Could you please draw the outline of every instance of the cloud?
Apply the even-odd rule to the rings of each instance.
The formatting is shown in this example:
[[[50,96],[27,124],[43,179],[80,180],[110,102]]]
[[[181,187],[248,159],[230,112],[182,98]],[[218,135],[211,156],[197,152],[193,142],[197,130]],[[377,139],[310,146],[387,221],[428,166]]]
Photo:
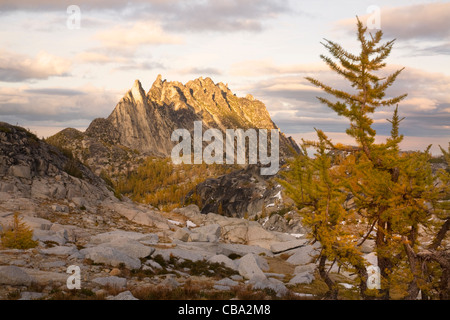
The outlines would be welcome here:
[[[83,95],[86,93],[80,90],[67,89],[59,88],[44,88],[42,89],[28,89],[22,90],[26,93],[36,94],[43,95],[64,96],[74,96]]]
[[[408,51],[406,56],[410,57],[413,56],[427,56],[446,55],[450,55],[450,42],[440,44],[436,45],[430,45],[424,46],[420,44],[412,44],[410,43],[405,45],[401,45],[400,48],[405,49]]]
[[[162,63],[150,61],[142,62],[138,62],[130,60],[127,63],[114,68],[114,70],[122,70],[126,71],[133,70],[147,70],[162,69],[166,69],[166,68]]]
[[[189,75],[222,75],[222,73],[219,69],[210,67],[190,67],[192,68],[188,68],[178,71],[182,74]]]
[[[133,51],[138,47],[142,45],[180,44],[183,42],[180,37],[169,34],[164,31],[158,23],[151,21],[139,21],[133,24],[125,24],[118,26],[116,26],[108,30],[98,32],[98,33],[93,37],[101,42],[103,46],[116,49],[117,50]]]
[[[200,32],[210,31],[229,32],[238,32],[243,31],[260,32],[264,27],[264,21],[276,18],[279,14],[289,13],[291,8],[288,0],[194,0],[190,1],[178,0],[140,0],[131,2],[115,0],[79,0],[75,3],[80,7],[82,13],[94,10],[107,10],[119,12],[121,17],[132,21],[138,19],[145,21],[161,21],[163,29],[181,32],[191,31]],[[0,12],[25,11],[61,11],[65,13],[66,8],[73,3],[68,1],[54,0],[42,0],[38,2],[34,0],[3,0],[0,6]]]
[[[270,58],[265,60],[253,60],[243,61],[233,64],[230,69],[230,74],[234,76],[240,76],[251,77],[272,75],[291,74],[296,74],[323,71],[327,70],[326,66],[315,64],[305,64],[283,65],[279,65],[273,62]]]
[[[89,86],[71,89],[63,88],[32,88],[28,86],[22,86],[15,88],[0,88],[0,118],[4,121],[15,123],[16,122],[20,123],[24,122],[37,124],[40,123],[64,123],[70,126],[74,124],[78,125],[83,124],[87,125],[95,118],[108,116],[121,97],[120,93],[110,92],[100,88]]]
[[[308,73],[296,75],[276,75],[257,81],[239,90],[248,92],[265,103],[275,123],[285,132],[289,134],[312,132],[314,127],[331,132],[345,132],[349,124],[347,119],[337,116],[334,111],[319,102],[316,97],[319,96],[334,99],[312,85],[304,78]],[[411,137],[429,137],[431,144],[435,138],[450,136],[450,77],[440,73],[433,73],[413,68],[406,68],[398,78],[395,85],[388,90],[386,98],[408,93],[408,97],[399,104],[400,117],[407,117],[402,123],[400,129],[401,133]],[[384,107],[377,110],[373,116],[374,120],[373,126],[379,135],[389,135],[391,128],[387,120],[392,117],[393,108]],[[312,72],[312,76],[333,87],[345,88],[342,79],[336,76],[330,71],[323,71],[319,69],[316,73]],[[389,74],[398,69],[400,66],[391,65],[384,72]]]
[[[167,20],[165,26],[167,29],[179,31],[194,31],[198,32],[207,31],[233,32],[246,30],[244,31],[259,32],[264,28],[264,21],[272,19],[276,17],[280,14],[289,12],[289,3],[286,1],[260,0],[211,0],[207,1],[191,1],[188,5],[179,3],[174,7],[172,11],[164,12],[164,16]]]
[[[11,52],[4,50],[0,50],[0,81],[7,82],[18,82],[37,79],[47,79],[53,76],[67,76],[71,66],[71,61],[52,55],[44,51],[42,51],[34,57],[30,57]]]
[[[450,2],[436,2],[397,7],[385,7],[381,8],[381,28],[386,36],[403,40],[416,39],[441,40],[450,37]],[[342,20],[337,23],[337,28],[344,28],[354,34],[356,20],[353,18],[351,19]],[[370,15],[362,15],[360,19],[364,24]]]
[[[91,51],[80,52],[76,57],[76,58],[79,62],[83,63],[102,64],[118,62],[122,62],[126,61],[126,59],[122,57],[112,57],[109,55],[97,52]]]
[[[413,97],[415,98],[411,98],[405,99],[402,103],[402,104],[419,111],[431,111],[436,109],[438,104],[436,100],[427,98],[428,97]]]

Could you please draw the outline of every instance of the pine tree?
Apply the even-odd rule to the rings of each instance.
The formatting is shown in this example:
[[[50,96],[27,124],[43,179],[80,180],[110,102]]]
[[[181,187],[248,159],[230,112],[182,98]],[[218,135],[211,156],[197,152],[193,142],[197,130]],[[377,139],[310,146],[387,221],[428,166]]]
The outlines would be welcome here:
[[[283,172],[284,178],[289,179],[289,183],[284,180],[280,180],[280,183],[285,187],[286,191],[297,205],[302,207],[310,203],[310,201],[307,188],[311,185],[312,174],[311,167],[311,160],[308,156],[307,149],[307,143],[303,140],[301,147],[301,153],[290,162],[289,167],[289,171]]]
[[[361,45],[361,51],[359,55],[355,55],[345,50],[337,43],[325,39],[324,46],[337,61],[329,57],[321,55],[322,60],[335,72],[345,78],[357,92],[351,93],[336,89],[310,77],[305,78],[326,92],[336,97],[338,101],[334,102],[322,97],[318,97],[319,101],[325,104],[338,114],[350,119],[350,127],[346,133],[354,137],[368,158],[374,160],[372,147],[374,143],[375,130],[371,127],[373,120],[369,117],[377,108],[395,105],[405,98],[406,94],[389,99],[384,99],[386,90],[391,86],[403,70],[401,69],[386,77],[380,77],[375,72],[380,70],[386,66],[385,59],[390,55],[395,39],[379,46],[383,34],[381,30],[377,31],[374,37],[370,34],[371,39],[367,40],[365,36],[367,29],[357,18],[357,37]]]
[[[318,241],[321,245],[321,250],[318,259],[318,269],[320,277],[328,287],[327,298],[335,300],[338,296],[338,286],[331,278],[326,268],[326,262],[338,263],[340,268],[356,270],[361,282],[361,295],[366,297],[366,289],[367,273],[364,262],[351,228],[347,222],[352,220],[353,213],[345,210],[342,205],[347,195],[343,190],[345,183],[345,166],[340,164],[345,160],[338,156],[333,160],[328,151],[337,149],[321,130],[316,130],[319,140],[318,142],[310,141],[304,141],[302,146],[303,154],[291,163],[291,170],[284,173],[284,180],[280,181],[285,187],[286,192],[296,203],[298,207],[303,206],[309,206],[311,211],[300,211],[303,217],[303,224],[311,230],[311,236],[314,242]],[[314,160],[308,157],[306,151],[307,147],[314,147],[316,151]]]
[[[321,97],[317,98],[351,123],[346,133],[355,139],[358,147],[354,150],[347,150],[341,145],[341,151],[352,151],[347,157],[330,168],[329,158],[324,152],[324,145],[331,147],[333,143],[318,129],[319,142],[315,145],[319,151],[313,162],[312,185],[302,178],[310,171],[301,169],[306,160],[300,158],[294,166],[294,176],[289,177],[299,184],[296,190],[290,181],[290,194],[297,195],[296,201],[299,202],[299,190],[305,190],[314,209],[314,214],[306,221],[313,229],[314,237],[323,244],[321,259],[336,259],[344,266],[354,266],[361,279],[361,295],[364,299],[375,294],[378,298],[389,299],[393,290],[401,297],[414,299],[419,291],[427,288],[427,271],[419,270],[418,261],[420,254],[419,229],[433,231],[430,221],[435,209],[428,206],[437,202],[438,194],[431,171],[429,147],[425,152],[401,153],[399,146],[404,137],[398,133],[401,120],[397,106],[390,121],[392,126],[391,135],[384,143],[375,143],[376,132],[373,128],[372,114],[379,108],[393,106],[405,98],[407,94],[385,99],[386,91],[395,81],[403,69],[381,78],[379,74],[386,65],[384,61],[389,55],[395,40],[380,44],[383,34],[381,30],[366,38],[367,28],[357,19],[357,37],[362,49],[358,55],[347,52],[337,43],[327,40],[323,45],[331,53],[332,58],[321,55],[326,64],[334,71],[348,81],[355,92],[347,92],[333,88],[313,78],[307,78],[311,83],[338,99],[334,101]],[[367,290],[364,280],[367,276],[359,247],[374,234],[376,251],[382,278],[382,289],[376,294]],[[341,241],[352,236],[348,233],[351,228],[345,228],[333,223],[352,221],[351,212],[342,211],[343,195],[349,193],[354,196],[356,207],[354,211],[369,227],[355,246],[354,241]],[[444,264],[438,262],[444,274],[448,276]],[[305,201],[304,193],[300,191],[301,201]],[[445,234],[442,230],[448,223],[448,218],[440,230]],[[441,288],[446,279],[441,279]],[[333,293],[333,283],[329,287]]]
[[[386,145],[379,145],[375,144],[376,131],[372,128],[373,121],[371,116],[377,108],[395,105],[405,98],[407,94],[384,100],[386,90],[393,84],[403,69],[397,71],[383,78],[375,74],[386,66],[385,59],[389,56],[395,40],[380,44],[383,34],[381,30],[377,31],[375,35],[370,34],[370,39],[366,38],[367,29],[357,18],[357,37],[361,47],[360,55],[355,55],[345,50],[338,44],[329,40],[325,40],[325,47],[335,59],[321,55],[321,57],[330,68],[349,82],[356,92],[350,93],[333,88],[315,79],[306,78],[312,83],[338,99],[334,102],[320,96],[318,100],[327,105],[339,115],[347,118],[350,122],[350,127],[346,131],[348,135],[354,138],[360,149],[358,159],[361,177],[354,181],[363,180],[363,183],[356,182],[353,193],[364,205],[359,207],[372,208],[369,219],[377,225],[377,232],[376,241],[378,257],[378,264],[384,279],[388,279],[393,263],[386,252],[389,248],[391,223],[386,212],[388,205],[387,200],[367,206],[368,202],[387,198],[389,193],[389,183],[394,183],[398,177],[398,169],[392,166],[386,151],[395,152],[394,148],[390,148]],[[400,137],[392,137],[391,145],[397,145]],[[383,298],[389,298],[389,291],[385,290]],[[368,185],[374,193],[369,195]]]
[[[32,239],[33,235],[33,230],[28,227],[21,217],[19,217],[19,213],[15,211],[13,218],[13,224],[11,229],[1,234],[1,245],[6,248],[21,249],[28,249],[36,247],[38,245],[37,241]]]

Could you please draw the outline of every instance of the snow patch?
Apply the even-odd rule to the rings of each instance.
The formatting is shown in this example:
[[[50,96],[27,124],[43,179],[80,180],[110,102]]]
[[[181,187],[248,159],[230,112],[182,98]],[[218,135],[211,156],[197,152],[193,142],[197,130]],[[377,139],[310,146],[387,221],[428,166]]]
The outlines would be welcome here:
[[[191,221],[189,219],[186,223],[186,226],[189,227],[197,227],[197,225]]]
[[[274,197],[275,198],[279,198],[277,199],[282,200],[281,191],[281,189]]]
[[[168,223],[169,221],[170,223],[178,226],[182,224],[178,221],[168,219]]]

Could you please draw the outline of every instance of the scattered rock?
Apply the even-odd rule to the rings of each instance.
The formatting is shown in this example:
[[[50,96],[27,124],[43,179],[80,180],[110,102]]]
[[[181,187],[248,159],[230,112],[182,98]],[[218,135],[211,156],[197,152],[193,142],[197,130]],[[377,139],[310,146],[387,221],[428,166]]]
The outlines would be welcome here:
[[[252,254],[247,254],[239,260],[239,265],[238,270],[240,275],[247,279],[251,279],[255,277],[263,279],[267,278],[266,277],[260,267],[259,267],[254,255]]]
[[[215,289],[221,291],[229,291],[231,288],[228,286],[220,285],[216,284],[212,287]]]
[[[161,286],[169,288],[174,289],[180,286],[180,283],[174,279],[173,275],[169,275],[168,277],[161,282]]]
[[[61,232],[56,232],[52,230],[39,230],[35,229],[33,233],[33,240],[36,240],[44,243],[48,242],[51,243],[55,243],[59,245],[59,246],[63,246],[67,241],[67,233]]]
[[[69,207],[65,205],[53,204],[51,207],[54,212],[65,213],[69,213]]]
[[[130,291],[126,291],[121,293],[116,296],[112,297],[107,297],[107,300],[138,300],[138,299],[134,297]]]
[[[20,268],[15,266],[0,266],[0,284],[7,285],[20,286],[24,285],[25,286],[30,286],[32,282],[33,279],[26,272]]]
[[[320,245],[317,241],[314,245],[306,245],[297,249],[293,249],[294,254],[290,256],[287,260],[287,262],[288,262],[295,265],[302,265],[307,264],[311,262],[318,249],[319,247],[320,249]]]
[[[65,284],[69,275],[64,272],[64,273],[37,270],[32,268],[23,268],[24,271],[32,278],[32,282],[37,284],[40,285],[50,285]]]
[[[295,275],[295,277],[290,280],[288,284],[290,285],[305,284],[311,284],[314,279],[314,277],[312,273],[310,272],[303,272]]]
[[[216,282],[215,284],[218,285],[230,287],[234,287],[239,285],[239,282],[233,280],[228,278],[224,278]]]
[[[200,225],[204,223],[206,217],[205,215],[200,213],[198,206],[192,204],[185,207],[179,208],[174,209],[173,212],[180,214],[188,218],[194,223],[197,225]]]
[[[247,236],[247,245],[256,245],[270,250],[272,244],[279,241],[273,233],[266,230],[258,223],[251,220],[248,227]]]
[[[190,251],[182,249],[174,248],[170,249],[156,249],[152,256],[153,257],[157,255],[161,255],[165,261],[169,261],[171,256],[172,256],[179,259],[190,260],[194,262],[208,259],[215,254],[213,254],[209,252],[203,251],[197,250],[199,251]]]
[[[78,250],[73,246],[57,246],[46,249],[39,250],[41,251],[41,253],[49,255],[65,255],[69,256],[74,254],[78,252]]]
[[[255,256],[254,256],[258,265],[260,269],[264,271],[268,271],[270,268],[268,263],[266,259],[259,255]]]
[[[117,268],[114,268],[108,273],[112,276],[120,276],[122,272],[121,271],[121,270]]]
[[[45,295],[43,293],[37,292],[22,292],[21,294],[21,298],[18,300],[37,300],[43,298]]]
[[[155,250],[154,248],[144,245],[137,241],[133,240],[129,240],[125,241],[120,239],[117,239],[110,242],[100,244],[99,247],[109,247],[122,252],[130,257],[137,259],[145,258],[151,255]]]
[[[274,278],[267,279],[266,277],[262,278],[258,277],[255,277],[251,279],[249,283],[252,284],[253,289],[262,290],[266,289],[270,289],[274,291],[278,297],[281,297],[287,294],[289,291],[284,284],[284,283],[277,279],[272,279]]]
[[[260,255],[263,254],[270,257],[274,255],[271,251],[261,247],[253,245],[252,246],[248,245],[237,244],[221,243],[219,245],[221,253],[228,256],[231,254],[236,254],[240,256],[244,256],[249,253],[252,253],[256,255]]]
[[[53,224],[51,221],[44,219],[35,217],[27,216],[22,216],[23,222],[25,222],[29,227],[33,229],[44,230],[50,230]]]
[[[316,264],[313,263],[305,265],[297,266],[294,271],[294,274],[298,274],[306,272],[311,272],[313,274],[317,267]]]
[[[67,263],[65,261],[57,260],[59,261],[44,262],[46,263],[41,264],[41,268],[45,269],[49,269],[60,268],[66,266]]]
[[[285,274],[275,273],[269,273],[265,272],[266,277],[269,278],[278,278],[282,279],[285,278]]]
[[[190,241],[197,242],[218,242],[221,235],[221,228],[219,224],[212,224],[200,227],[199,227],[192,230],[192,232],[189,237],[190,237]]]
[[[116,231],[112,231],[98,234],[92,237],[90,240],[91,243],[96,244],[106,243],[117,240],[118,241],[125,241],[132,240],[139,241],[145,239],[147,239],[149,235],[144,234],[136,232],[127,231],[119,230],[114,230]]]
[[[109,286],[117,288],[123,288],[127,286],[127,279],[118,277],[116,276],[109,276],[111,277],[106,277],[96,278],[91,281],[95,283],[104,286]]]
[[[145,263],[151,267],[157,269],[162,269],[162,266],[158,263],[155,261],[151,260],[147,260]]]
[[[280,253],[293,249],[304,246],[306,243],[307,245],[308,240],[304,239],[297,239],[299,240],[294,240],[283,242],[273,243],[270,247],[271,251],[276,254]]]
[[[172,236],[173,239],[179,240],[184,242],[188,242],[190,238],[191,233],[192,233],[189,229],[185,227],[186,228],[181,228],[176,231]]]
[[[242,276],[238,275],[233,275],[229,277],[231,278],[229,279],[231,279],[235,281],[243,281],[244,279]]]
[[[111,247],[103,246],[98,246],[80,250],[80,253],[84,255],[86,258],[91,260],[95,263],[101,263],[117,267],[123,264],[130,269],[138,269],[141,267],[141,263],[139,259],[131,257],[119,250],[115,249]]]
[[[222,254],[218,255],[216,255],[208,259],[209,262],[214,263],[222,263],[227,267],[229,268],[237,271],[238,269],[235,262],[228,257]]]

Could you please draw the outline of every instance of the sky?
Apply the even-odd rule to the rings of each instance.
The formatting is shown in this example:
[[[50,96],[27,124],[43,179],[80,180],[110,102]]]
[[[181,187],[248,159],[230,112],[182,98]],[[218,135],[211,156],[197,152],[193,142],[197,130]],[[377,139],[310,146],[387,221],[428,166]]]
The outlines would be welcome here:
[[[405,68],[386,96],[409,95],[399,105],[400,116],[404,118],[399,131],[406,136],[401,147],[406,150],[423,150],[432,143],[432,153],[439,154],[439,145],[447,148],[450,137],[450,1],[414,0],[403,1],[395,0],[294,1],[284,0],[150,0],[144,1],[94,0],[0,0],[0,120],[28,128],[44,138],[69,126],[83,130],[97,117],[107,117],[138,78],[147,92],[159,73],[169,81],[186,82],[202,76],[224,83],[239,96],[250,94],[265,103],[272,118],[282,131],[296,139],[315,139],[314,128],[322,129],[336,142],[353,144],[344,131],[350,123],[317,100],[317,96],[327,96],[304,79],[309,76],[336,87],[345,88],[345,81],[330,71],[319,56],[329,54],[321,43],[325,38],[339,43],[350,52],[357,54],[359,49],[356,37],[356,16],[375,33],[379,27],[384,33],[383,42],[397,39],[382,75]],[[374,115],[374,126],[380,143],[389,135],[393,107],[379,108]]]

